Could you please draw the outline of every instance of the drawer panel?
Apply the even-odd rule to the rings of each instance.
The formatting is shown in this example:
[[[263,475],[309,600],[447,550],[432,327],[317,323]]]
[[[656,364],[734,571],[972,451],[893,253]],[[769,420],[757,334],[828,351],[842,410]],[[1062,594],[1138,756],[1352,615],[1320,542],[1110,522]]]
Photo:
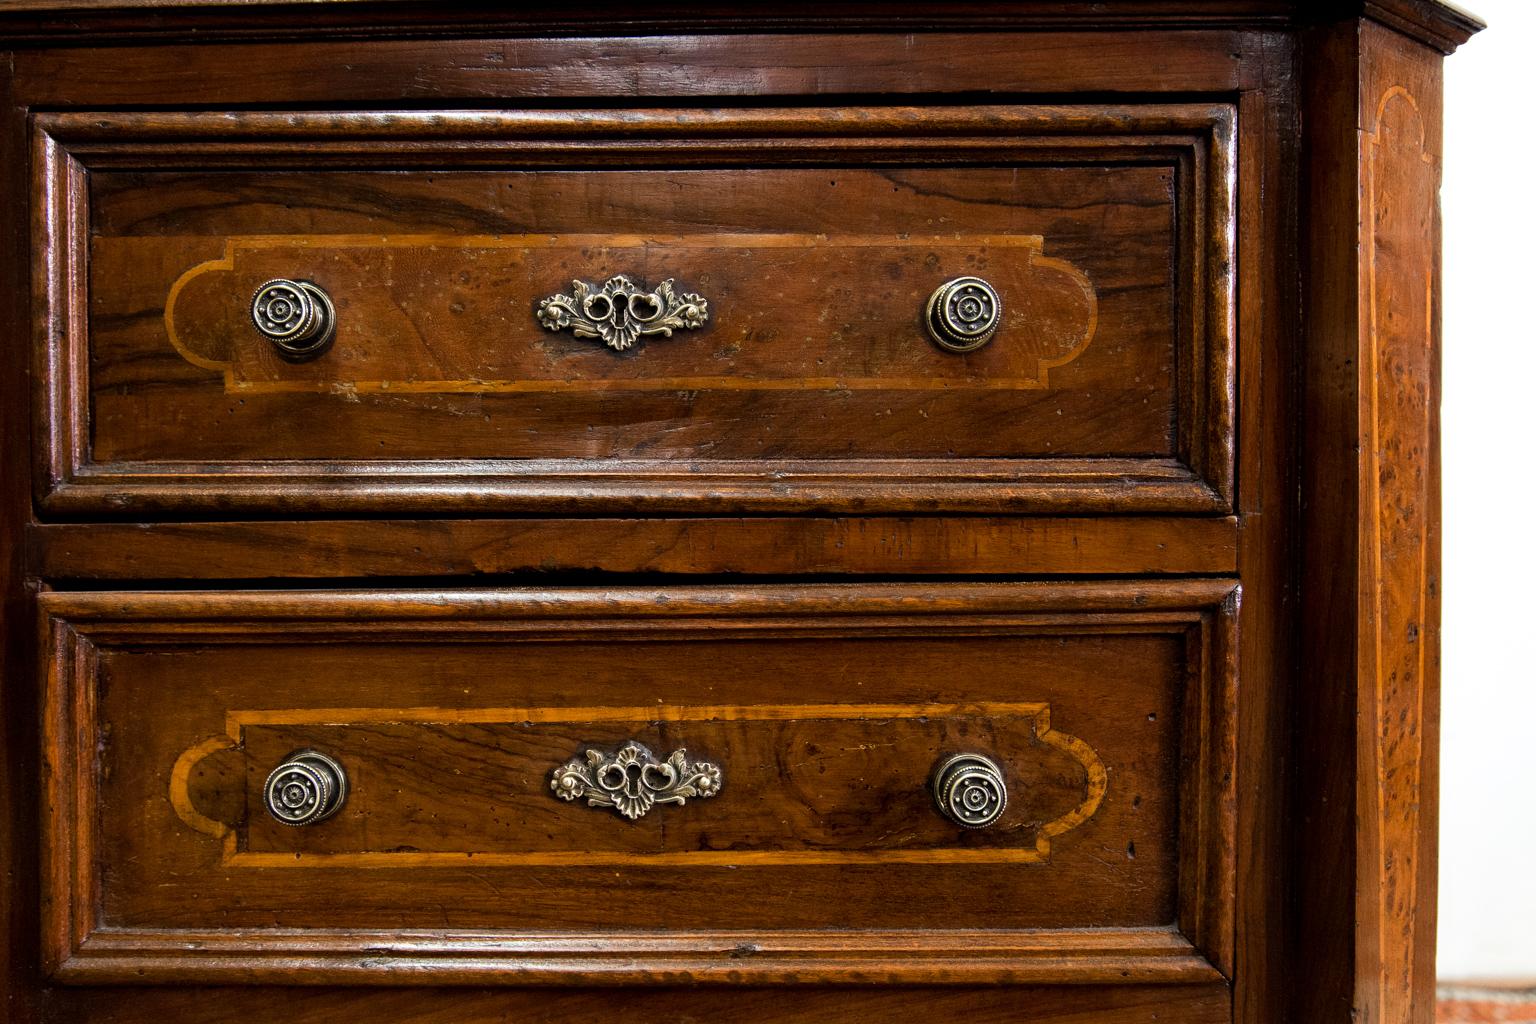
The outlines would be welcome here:
[[[382,709],[230,712],[246,766],[244,799],[238,801],[221,775],[193,785],[206,745],[182,762],[189,775],[183,806],[262,808],[264,776],[293,750],[318,749],[341,762],[353,780],[346,814],[302,833],[259,812],[235,823],[239,863],[281,865],[323,854],[331,864],[387,866],[397,851],[411,854],[411,862],[458,867],[471,854],[478,863],[512,865],[633,864],[718,865],[1033,863],[1048,857],[1051,838],[1069,831],[1099,812],[1107,784],[1102,752],[1053,727],[1048,703],[986,705],[865,704],[603,708]],[[575,760],[587,780],[585,750],[609,757],[637,740],[657,763],[678,749],[721,770],[729,784],[674,811],[658,803],[630,824],[615,822],[612,814],[580,813],[550,798],[551,770]],[[963,834],[935,811],[927,780],[942,757],[969,745],[1000,753],[1007,775],[1017,781],[1006,818],[987,830]],[[1124,709],[1113,727],[1130,742],[1120,759],[1145,770],[1142,820],[1171,821],[1174,764],[1173,707]],[[1150,864],[1171,852],[1164,846],[1149,852]]]
[[[291,972],[303,981],[390,980],[388,962],[442,981],[755,976],[759,981],[858,980],[883,951],[910,953],[912,979],[1210,980],[1230,956],[1233,584],[1189,583],[700,587],[675,590],[48,594],[43,597],[55,654],[49,674],[49,965],[65,980]],[[1001,780],[967,784],[1007,799],[992,827],[969,829],[943,815],[931,785],[937,766],[956,753],[991,758]],[[269,773],[302,750],[325,754],[347,785],[330,818],[299,827],[275,821],[267,802],[323,800],[326,783],[288,773],[270,790]],[[575,800],[557,797],[563,779],[575,776]]]
[[[673,1022],[711,1021],[715,1024],[821,1024],[890,1020],[918,1015],[941,1021],[965,1021],[971,1024],[1017,1024],[1020,1006],[1027,1006],[1029,1024],[1169,1024],[1233,1024],[1233,1001],[1231,986],[1221,983],[1170,988],[1153,986],[1045,986],[931,987],[795,988],[689,987],[625,990],[618,999],[611,989],[413,989],[347,988],[306,990],[246,988],[59,988],[49,995],[60,1019],[92,1024],[231,1024],[330,1024],[350,1018],[405,1024],[581,1024],[609,1019],[618,1001],[633,1020]]]
[[[968,233],[860,235],[856,231],[883,223],[939,226],[950,219],[921,208],[926,194],[955,182],[953,170],[901,171],[822,171],[610,171],[595,185],[590,172],[444,176],[439,191],[489,193],[498,186],[552,196],[585,195],[588,207],[569,216],[573,230],[537,235],[299,235],[292,240],[245,235],[227,239],[219,259],[199,260],[211,249],[208,237],[97,238],[92,248],[93,306],[111,323],[116,309],[135,307],[140,289],[163,292],[164,322],[117,333],[97,331],[96,405],[108,412],[149,385],[145,333],[192,364],[222,371],[225,395],[406,396],[566,395],[574,409],[597,393],[749,392],[758,404],[784,400],[778,392],[849,393],[935,394],[1050,390],[1050,372],[1083,356],[1101,325],[1096,288],[1076,265],[1046,254],[1041,235],[989,233],[975,210]],[[752,457],[775,451],[801,456],[1006,455],[1032,443],[1019,436],[974,437],[973,411],[961,406],[945,414],[960,435],[946,446],[936,431],[907,424],[864,436],[819,437],[809,430],[777,438],[760,424],[744,431],[740,413],[713,422],[714,431],[672,436],[664,423],[629,422],[624,430],[573,430],[549,409],[528,409],[525,430],[433,431],[391,442],[391,455],[417,458],[580,456],[631,458],[646,451],[692,457]],[[1099,385],[1113,404],[1144,408],[1132,424],[1099,423],[1084,409],[1081,439],[1059,434],[1060,451],[1172,451],[1172,367],[1163,361],[1171,336],[1172,170],[1130,169],[1106,181],[1119,191],[1100,200],[1133,222],[1096,241],[1125,265],[1117,281],[1108,266],[1099,275],[1109,287],[1146,292],[1162,303],[1133,317],[1131,302],[1105,330],[1121,337],[1124,383],[1104,372]],[[636,235],[640,222],[604,212],[611,234],[581,233],[579,216],[593,217],[590,205],[665,190],[735,202],[745,193],[787,196],[862,189],[893,193],[882,216],[864,207],[846,234],[824,219],[819,232],[763,231],[781,211],[754,211],[741,234]],[[636,284],[676,281],[675,300],[702,289],[701,323],[690,327],[680,313],[663,334],[615,334],[583,337],[571,326],[552,331],[538,318],[538,298],[574,298],[573,279],[598,290],[622,274]],[[204,456],[338,458],[359,455],[338,435],[275,431],[267,421],[255,439],[238,437],[238,421],[216,435],[189,437],[114,417],[96,428],[99,457],[163,458],[191,440]],[[251,326],[251,298],[264,282],[286,276],[322,282],[337,304],[336,346],[309,361],[288,361]],[[928,340],[919,315],[936,285],[980,273],[1005,298],[997,340],[971,353],[951,353]],[[290,183],[275,173],[264,184],[285,193],[390,195],[392,176],[310,174]],[[256,197],[226,214],[223,231],[275,227],[255,183]],[[963,183],[981,194],[1022,188],[1017,172],[973,171]],[[152,264],[191,267],[169,284],[134,271]],[[227,184],[193,180],[175,199],[185,203]],[[657,223],[675,224],[683,210],[644,210]],[[745,216],[730,210],[695,214],[715,222]],[[518,408],[510,401],[491,417],[499,422]],[[742,395],[719,394],[716,401],[741,403]],[[897,216],[899,199],[917,208]]]
[[[40,400],[59,449],[40,481],[43,502],[60,510],[226,508],[530,509],[554,506],[697,508],[1064,509],[1213,512],[1231,509],[1233,386],[1232,110],[1222,104],[1118,107],[883,107],[775,110],[449,112],[430,114],[40,114],[41,264],[48,379]],[[335,340],[308,359],[287,355],[252,323],[252,298],[273,278],[312,282],[328,295]],[[939,302],[961,326],[996,321],[996,334],[978,348],[956,352],[929,337],[933,294],[962,277],[992,287]],[[292,295],[262,309],[290,317]]]

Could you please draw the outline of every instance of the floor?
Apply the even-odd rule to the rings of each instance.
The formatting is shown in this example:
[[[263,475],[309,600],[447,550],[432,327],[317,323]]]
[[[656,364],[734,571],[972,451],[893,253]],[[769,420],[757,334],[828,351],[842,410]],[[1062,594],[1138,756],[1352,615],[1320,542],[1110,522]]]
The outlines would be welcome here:
[[[1536,1024],[1536,989],[1481,989],[1450,986],[1442,986],[1439,992],[1439,1006],[1436,1024]]]

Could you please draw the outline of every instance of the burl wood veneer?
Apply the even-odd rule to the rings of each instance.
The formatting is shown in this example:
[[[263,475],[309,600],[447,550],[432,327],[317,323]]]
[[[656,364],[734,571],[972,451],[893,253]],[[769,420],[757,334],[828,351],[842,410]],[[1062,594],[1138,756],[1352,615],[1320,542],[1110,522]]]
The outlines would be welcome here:
[[[1438,212],[1441,60],[1481,26],[1435,0],[975,0],[929,3],[479,5],[401,0],[13,0],[0,6],[0,794],[0,1018],[22,1024],[686,1021],[735,1024],[889,1020],[1125,1024],[1432,1024],[1438,717]]]

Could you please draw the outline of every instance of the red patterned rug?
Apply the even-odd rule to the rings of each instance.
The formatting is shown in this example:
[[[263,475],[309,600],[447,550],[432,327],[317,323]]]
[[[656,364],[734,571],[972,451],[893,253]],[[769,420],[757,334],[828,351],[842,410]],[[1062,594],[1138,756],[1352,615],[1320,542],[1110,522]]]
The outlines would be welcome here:
[[[1513,991],[1442,987],[1439,996],[1437,1024],[1536,1024],[1536,991],[1527,990]]]

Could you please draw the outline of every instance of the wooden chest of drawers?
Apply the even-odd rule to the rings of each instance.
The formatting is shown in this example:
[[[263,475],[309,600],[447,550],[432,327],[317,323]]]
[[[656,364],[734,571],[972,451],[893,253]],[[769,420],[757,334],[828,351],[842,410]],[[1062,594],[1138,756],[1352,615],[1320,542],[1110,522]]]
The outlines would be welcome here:
[[[0,991],[18,1024],[378,1021],[873,1021],[913,1012],[948,1021],[1429,1024],[1432,1019],[1437,646],[1439,62],[1479,26],[1431,0],[1308,5],[1286,0],[764,4],[725,14],[697,4],[492,7],[466,4],[16,0],[0,10],[0,338],[5,760],[0,765]]]

